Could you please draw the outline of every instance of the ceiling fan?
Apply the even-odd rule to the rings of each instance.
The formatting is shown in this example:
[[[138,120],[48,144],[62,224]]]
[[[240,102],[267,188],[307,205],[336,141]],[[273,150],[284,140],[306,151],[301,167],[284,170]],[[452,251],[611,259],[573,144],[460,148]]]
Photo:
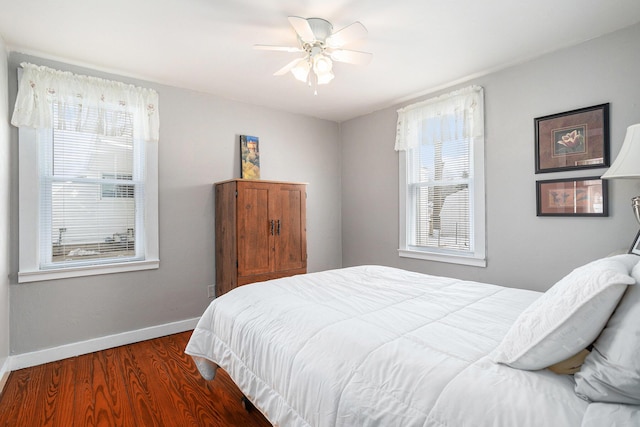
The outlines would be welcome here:
[[[255,49],[291,52],[295,53],[299,52],[304,53],[302,57],[295,59],[274,73],[275,76],[283,75],[290,71],[297,80],[308,83],[317,85],[329,83],[334,77],[332,70],[334,61],[352,64],[365,65],[371,61],[372,57],[371,53],[342,49],[344,45],[367,36],[367,31],[363,24],[355,22],[334,33],[332,23],[320,18],[305,18],[290,16],[288,20],[296,32],[299,46],[293,47],[265,45],[254,45]]]

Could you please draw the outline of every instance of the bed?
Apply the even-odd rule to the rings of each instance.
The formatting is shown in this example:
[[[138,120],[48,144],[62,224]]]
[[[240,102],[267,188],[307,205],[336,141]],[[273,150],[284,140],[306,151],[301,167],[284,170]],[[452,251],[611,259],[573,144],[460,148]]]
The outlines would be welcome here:
[[[573,271],[544,293],[423,274],[382,266],[360,266],[307,274],[242,286],[214,300],[202,316],[185,350],[192,356],[204,378],[212,379],[218,366],[226,371],[251,403],[275,426],[565,426],[640,425],[640,365],[633,353],[638,350],[640,290],[635,284],[640,275],[639,256],[620,255],[592,262]],[[606,365],[615,358],[615,366]]]

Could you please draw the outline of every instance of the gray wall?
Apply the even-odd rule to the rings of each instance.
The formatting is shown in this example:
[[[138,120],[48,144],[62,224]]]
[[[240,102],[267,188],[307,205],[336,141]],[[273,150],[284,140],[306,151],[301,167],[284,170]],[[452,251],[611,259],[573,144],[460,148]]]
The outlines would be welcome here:
[[[611,158],[619,152],[627,126],[640,122],[640,54],[640,24],[624,30],[493,73],[418,99],[342,123],[340,128],[342,145],[342,165],[343,266],[373,263],[401,267],[411,270],[537,290],[546,290],[570,270],[589,261],[629,247],[638,229],[630,207],[630,198],[640,193],[640,181],[616,180],[609,182],[609,200],[610,216],[606,218],[552,217],[536,217],[535,180],[565,177],[601,175],[607,168],[560,173],[534,174],[534,118],[570,110],[610,102]],[[393,149],[398,108],[470,84],[482,85],[485,89],[487,253],[488,267],[480,268],[402,258],[398,258],[398,155]]]
[[[11,52],[9,59],[10,112],[15,101],[17,66],[24,61],[157,89],[160,99],[159,186],[160,268],[156,270],[21,284],[16,284],[17,258],[11,261],[11,353],[18,354],[191,318],[199,317],[208,304],[207,286],[214,283],[214,214],[213,183],[240,176],[238,134],[248,134],[260,137],[262,179],[308,182],[307,213],[308,271],[341,267],[340,169],[339,126],[335,123],[236,102],[209,95],[103,73]],[[12,200],[17,200],[17,129],[11,127]],[[11,230],[17,229],[18,204],[13,202]],[[18,254],[18,237],[15,231],[11,234],[11,254]],[[0,200],[0,209],[4,212],[7,206]]]
[[[214,282],[214,228],[212,182],[239,176],[238,134],[259,135],[263,178],[308,182],[308,222],[309,272],[372,262],[432,273],[544,291],[569,270],[590,260],[629,246],[638,227],[631,213],[629,199],[640,192],[640,184],[630,181],[610,182],[610,218],[536,218],[535,213],[535,180],[603,173],[604,169],[563,174],[534,174],[533,118],[610,101],[611,107],[612,156],[618,153],[627,125],[640,122],[639,54],[640,24],[633,27],[460,85],[477,84],[486,88],[486,184],[488,268],[478,268],[398,258],[398,155],[393,149],[398,105],[340,124],[221,99],[217,97],[108,74],[15,53],[8,55],[9,115],[15,98],[17,65],[24,60],[61,69],[123,81],[156,89],[160,93],[161,133],[159,152],[160,247],[161,267],[156,270],[16,285],[18,240],[17,231],[17,129],[0,123],[0,233],[9,227],[10,247],[0,246],[0,320],[0,362],[4,359],[9,341],[6,329],[7,258],[11,255],[9,270],[11,281],[10,292],[11,354],[18,354],[200,316],[207,304],[206,288]],[[5,89],[0,89],[0,111],[7,117]],[[4,71],[5,57],[0,57],[0,82]],[[455,89],[450,88],[415,101]],[[10,189],[7,183],[7,168],[10,172]],[[6,192],[10,190],[10,212]]]
[[[4,236],[0,240],[0,369],[4,365],[9,355],[10,318],[9,313],[9,274],[10,256],[9,237],[10,193],[10,154],[8,112],[7,64],[7,56],[4,41],[0,37],[0,118],[0,163],[0,236]]]

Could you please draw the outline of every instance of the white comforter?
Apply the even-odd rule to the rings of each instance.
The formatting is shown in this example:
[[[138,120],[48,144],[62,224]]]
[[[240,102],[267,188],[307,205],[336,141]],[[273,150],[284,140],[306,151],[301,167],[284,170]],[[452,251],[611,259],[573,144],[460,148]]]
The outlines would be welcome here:
[[[186,349],[188,354],[210,360],[226,370],[242,391],[271,422],[280,426],[520,426],[580,426],[588,403],[575,396],[571,377],[556,375],[548,371],[527,372],[492,363],[485,356],[494,349],[518,315],[541,294],[535,292],[432,276],[379,266],[362,266],[310,274],[243,286],[213,301],[200,320]]]

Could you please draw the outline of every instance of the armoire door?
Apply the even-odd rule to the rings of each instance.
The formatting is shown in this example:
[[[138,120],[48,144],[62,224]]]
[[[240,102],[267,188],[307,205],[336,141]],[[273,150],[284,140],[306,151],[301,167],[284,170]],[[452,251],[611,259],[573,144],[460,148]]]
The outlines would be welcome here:
[[[237,207],[237,226],[238,276],[248,276],[272,272],[274,267],[273,241],[275,234],[275,224],[270,217],[269,209],[270,203],[270,187],[263,184],[247,182],[242,182],[238,184]]]
[[[275,205],[270,216],[276,221],[274,246],[275,252],[275,271],[283,271],[306,268],[307,249],[306,244],[306,189],[304,185],[277,184],[274,189],[275,196],[273,200]]]

